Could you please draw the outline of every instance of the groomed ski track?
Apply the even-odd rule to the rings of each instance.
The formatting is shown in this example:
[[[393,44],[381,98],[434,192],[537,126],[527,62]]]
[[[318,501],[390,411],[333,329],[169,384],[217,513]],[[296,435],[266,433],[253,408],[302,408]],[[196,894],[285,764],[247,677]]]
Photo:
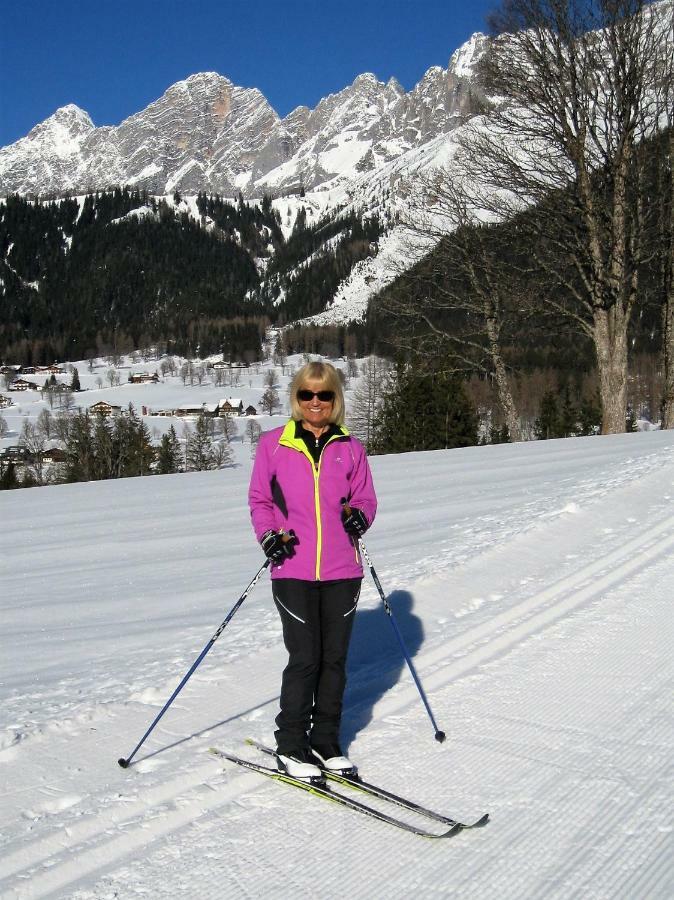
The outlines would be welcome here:
[[[350,753],[369,779],[460,819],[489,809],[491,824],[442,844],[426,843],[219,763],[206,753],[213,742],[242,756],[247,735],[270,741],[283,653],[266,582],[259,585],[127,772],[115,760],[132,747],[260,563],[245,515],[245,471],[66,486],[4,494],[0,506],[14,526],[3,536],[2,611],[9,641],[3,650],[0,883],[1,898],[274,897],[666,898],[674,894],[671,793],[674,776],[674,627],[674,433],[650,433],[378,458],[372,463],[383,511],[367,543],[447,743],[438,746],[371,583],[366,580],[351,659],[345,721]]]

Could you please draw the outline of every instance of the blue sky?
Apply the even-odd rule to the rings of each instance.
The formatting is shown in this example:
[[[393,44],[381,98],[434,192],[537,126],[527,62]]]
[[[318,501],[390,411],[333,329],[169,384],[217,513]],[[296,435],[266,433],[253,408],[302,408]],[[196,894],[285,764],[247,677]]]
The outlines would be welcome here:
[[[171,84],[199,71],[216,71],[243,87],[258,87],[281,116],[303,103],[313,108],[322,96],[341,89],[368,70],[384,81],[394,75],[408,91],[431,65],[446,66],[451,53],[475,31],[485,30],[485,17],[497,0],[432,0],[377,2],[354,0],[299,2],[292,0],[251,0],[247,3],[218,0],[4,0],[0,24],[0,146],[16,141],[60,106],[73,102],[87,111],[96,125],[115,124],[157,99]]]

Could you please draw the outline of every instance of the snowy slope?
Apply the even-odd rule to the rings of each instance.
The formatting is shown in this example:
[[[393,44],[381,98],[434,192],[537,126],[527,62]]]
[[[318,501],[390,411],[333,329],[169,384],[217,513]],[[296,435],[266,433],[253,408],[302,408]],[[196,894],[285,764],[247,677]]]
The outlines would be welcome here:
[[[134,745],[261,563],[248,523],[245,495],[250,462],[218,472],[42,488],[0,494],[3,535],[0,588],[3,627],[0,660],[1,731],[0,894],[3,898],[320,897],[666,898],[674,893],[671,792],[674,743],[671,597],[674,592],[674,433],[652,432],[375,458],[373,464],[381,512],[366,542],[448,742],[438,745],[370,580],[366,580],[350,657],[343,738],[366,776],[459,817],[490,811],[489,827],[442,843],[426,842],[219,763],[206,753],[210,744],[242,753],[245,736],[271,741],[284,653],[267,582],[257,586],[127,772],[115,764]]]

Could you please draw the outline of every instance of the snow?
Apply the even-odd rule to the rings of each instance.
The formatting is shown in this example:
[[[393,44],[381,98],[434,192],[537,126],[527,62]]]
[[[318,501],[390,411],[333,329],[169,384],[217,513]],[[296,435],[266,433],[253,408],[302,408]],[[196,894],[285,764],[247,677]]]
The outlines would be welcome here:
[[[674,743],[671,597],[674,593],[674,432],[639,433],[372,458],[381,511],[365,541],[447,743],[438,744],[370,577],[366,576],[351,649],[343,731],[345,747],[368,779],[460,818],[491,812],[490,825],[439,844],[418,839],[218,761],[207,753],[209,745],[257,758],[242,742],[248,736],[271,743],[285,652],[266,577],[250,595],[126,771],[115,761],[131,751],[263,561],[249,524],[245,493],[251,465],[247,446],[237,444],[237,466],[219,471],[48,487],[2,493],[3,551],[0,561],[0,606],[3,624],[0,654],[0,894],[3,898],[224,897],[309,898],[435,897],[514,898],[665,898],[674,895],[671,800]],[[135,395],[154,406],[154,391],[201,400],[217,394],[214,387],[184,387],[168,382],[91,391],[95,399]],[[263,388],[263,370],[252,388],[235,389],[245,403]],[[42,407],[16,395],[25,412]],[[264,429],[282,420],[259,417]],[[95,378],[80,364],[80,380]]]

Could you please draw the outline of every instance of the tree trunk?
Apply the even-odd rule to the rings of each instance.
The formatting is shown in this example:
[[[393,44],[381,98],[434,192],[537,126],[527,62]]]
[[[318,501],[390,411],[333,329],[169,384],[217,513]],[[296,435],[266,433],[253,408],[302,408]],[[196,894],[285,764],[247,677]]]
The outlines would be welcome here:
[[[627,329],[629,317],[617,304],[608,310],[597,308],[594,312],[594,341],[596,350],[602,409],[602,435],[625,432],[627,389]]]
[[[663,308],[663,360],[664,378],[661,428],[666,429],[674,428],[674,179],[673,175],[674,163],[674,128],[670,128],[668,148],[668,159],[664,167],[665,176],[668,180],[669,206],[669,220],[663,219],[663,229],[666,233],[665,244],[668,248],[668,254],[664,262],[662,275],[664,299]]]
[[[674,291],[670,287],[669,295],[663,309],[663,351],[664,373],[662,415],[662,429],[674,428]]]
[[[521,440],[520,420],[508,381],[506,369],[500,349],[500,343],[496,323],[487,317],[486,327],[499,399],[503,411],[511,442],[516,442]]]

